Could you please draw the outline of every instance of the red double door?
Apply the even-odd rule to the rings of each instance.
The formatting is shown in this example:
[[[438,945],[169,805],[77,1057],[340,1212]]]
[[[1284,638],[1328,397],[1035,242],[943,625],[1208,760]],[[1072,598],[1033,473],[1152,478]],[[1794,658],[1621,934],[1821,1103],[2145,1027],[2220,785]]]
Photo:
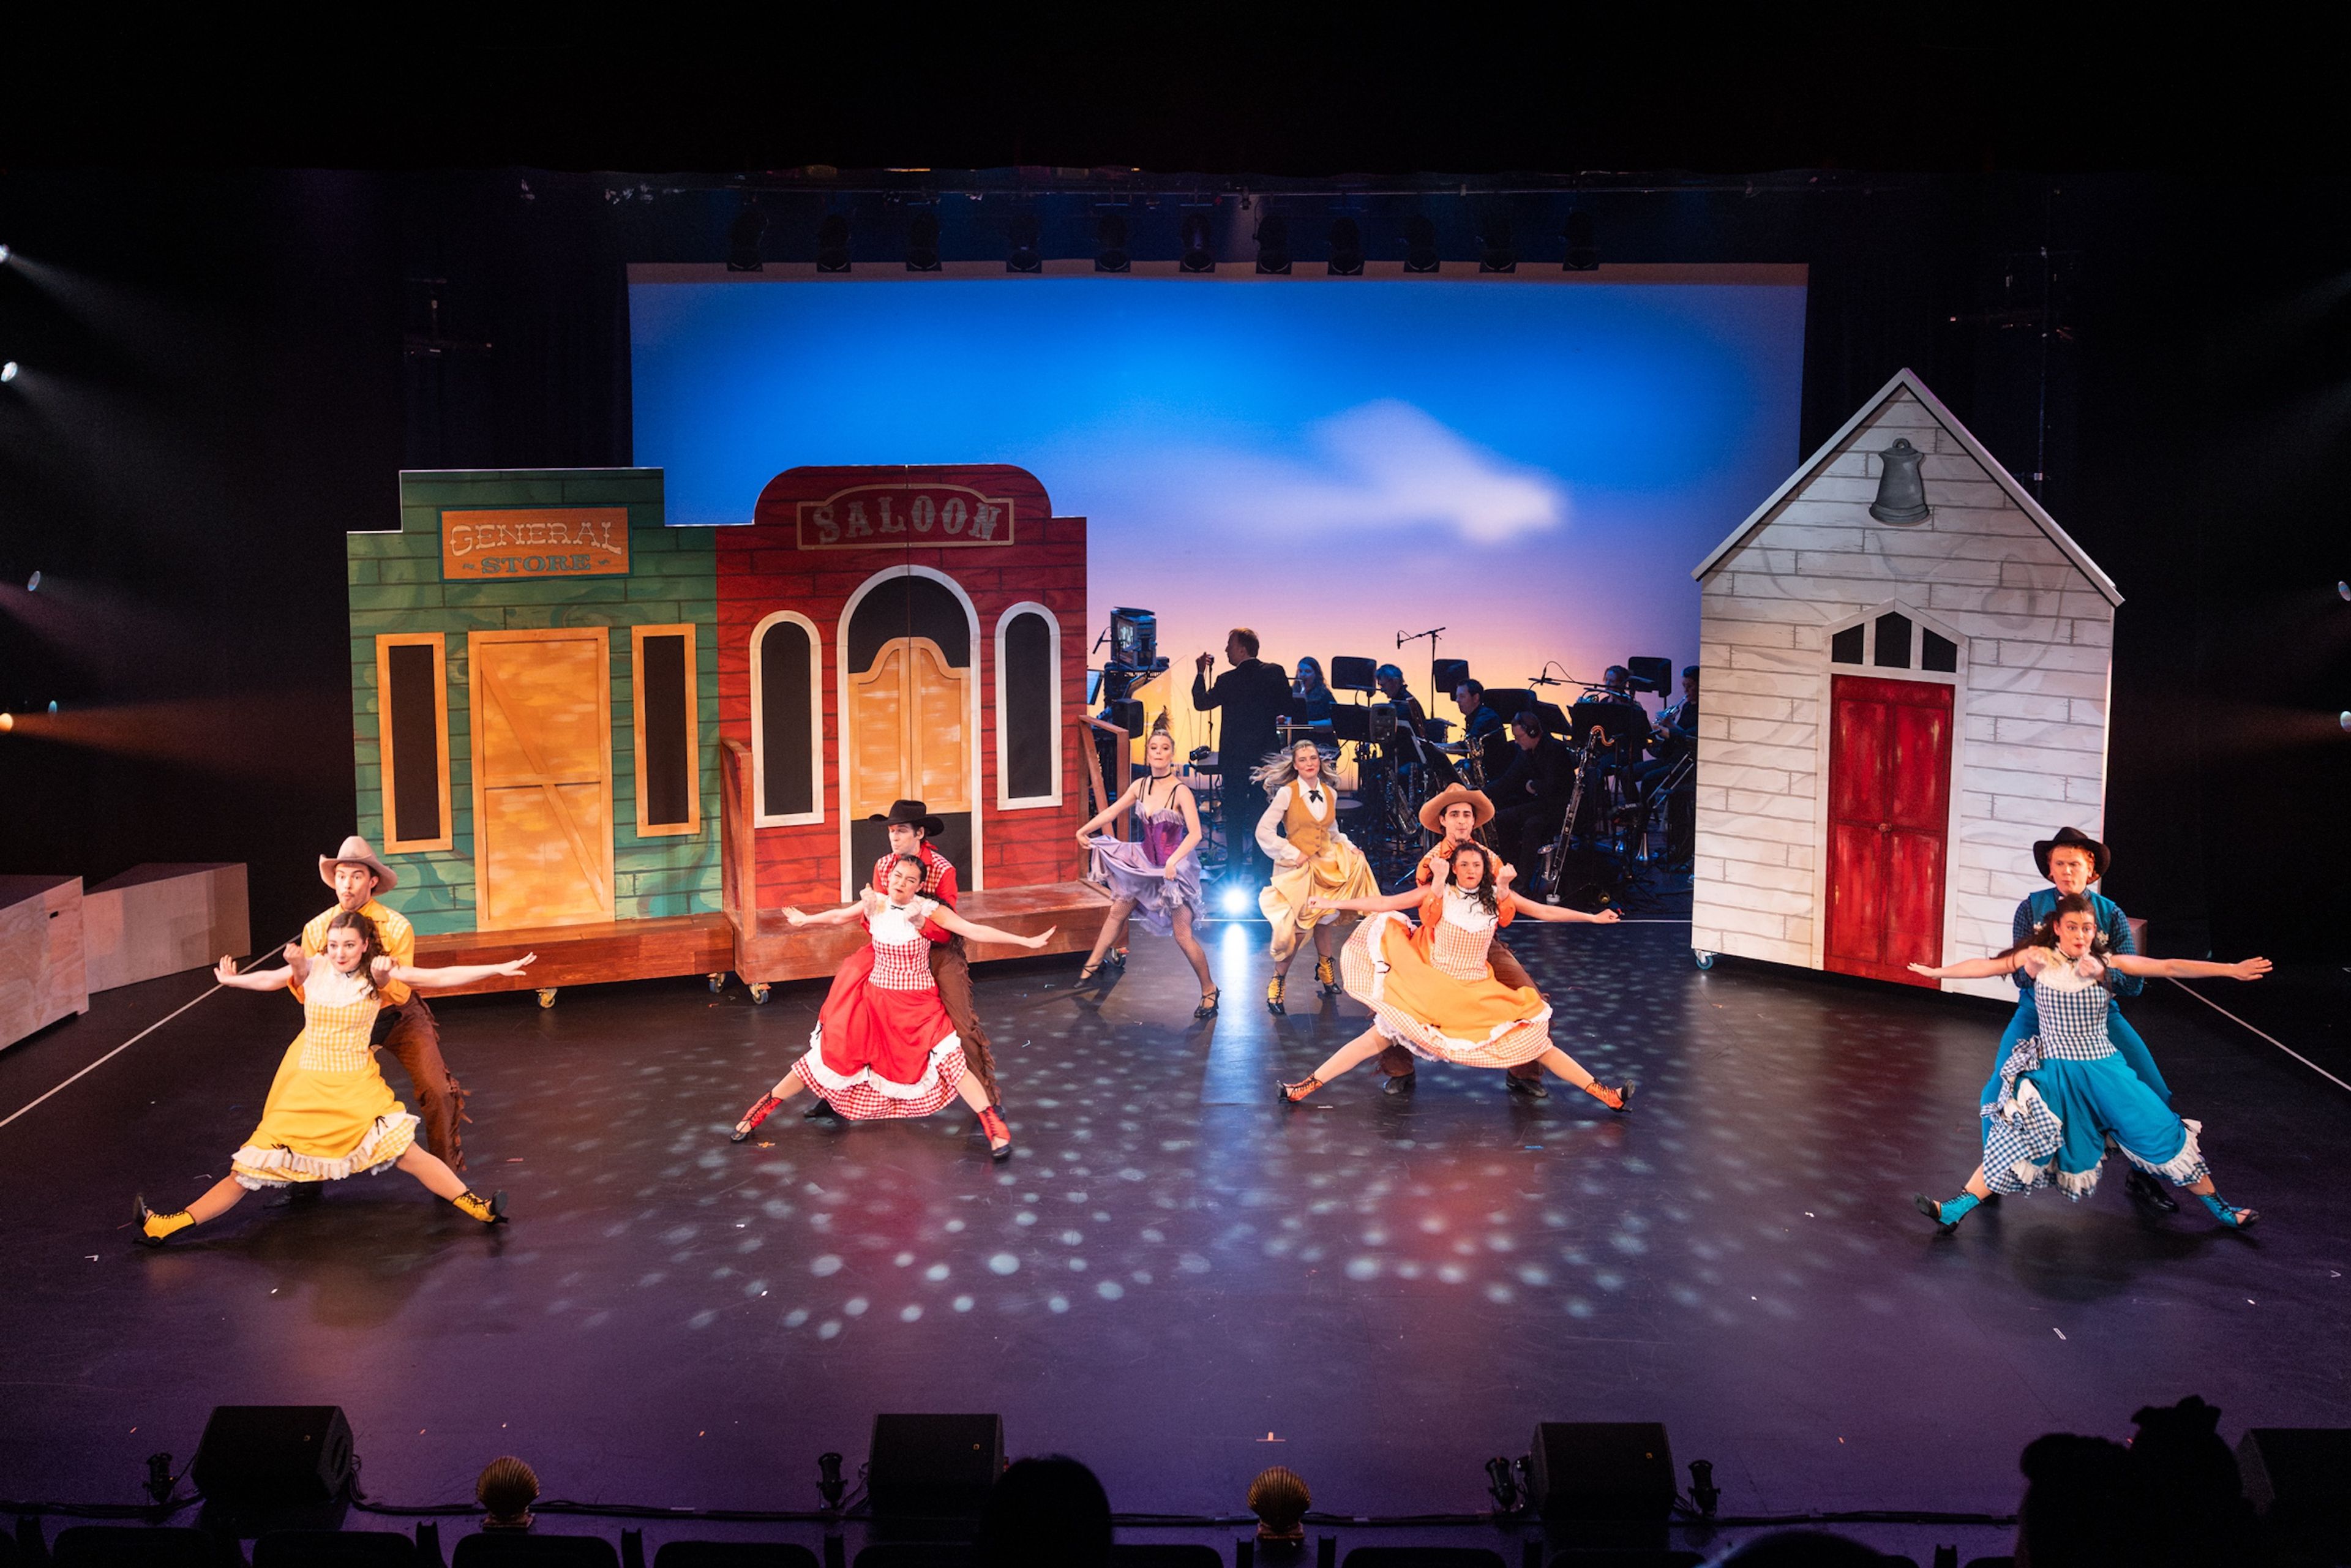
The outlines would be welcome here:
[[[1913,961],[1932,965],[1940,962],[1951,777],[1953,688],[1939,684],[1837,675],[1832,685],[1824,967],[1831,971],[1933,987],[1904,967]]]

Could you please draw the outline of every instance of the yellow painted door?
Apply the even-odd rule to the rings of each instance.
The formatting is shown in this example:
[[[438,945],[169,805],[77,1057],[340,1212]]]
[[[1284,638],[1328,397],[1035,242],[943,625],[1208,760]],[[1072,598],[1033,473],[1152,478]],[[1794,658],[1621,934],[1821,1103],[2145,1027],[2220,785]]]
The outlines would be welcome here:
[[[884,645],[867,670],[851,676],[849,739],[853,818],[886,811],[897,798],[921,799],[933,812],[966,812],[973,809],[967,729],[971,672],[950,667],[935,643],[926,638],[898,638]]]
[[[613,919],[613,820],[609,635],[603,627],[470,633],[477,928],[485,930]]]

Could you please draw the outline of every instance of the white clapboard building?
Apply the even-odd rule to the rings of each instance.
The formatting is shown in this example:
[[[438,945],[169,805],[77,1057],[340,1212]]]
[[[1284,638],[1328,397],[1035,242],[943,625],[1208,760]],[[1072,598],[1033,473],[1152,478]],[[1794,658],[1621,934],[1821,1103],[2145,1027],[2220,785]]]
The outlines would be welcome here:
[[[1693,945],[1703,965],[1717,952],[1913,984],[1907,962],[1938,963],[2004,948],[2015,904],[2040,883],[2030,847],[2066,822],[2100,836],[2116,586],[1909,370],[1898,372],[1693,571],[1702,593]],[[2008,996],[2006,981],[1966,981],[1948,988]]]

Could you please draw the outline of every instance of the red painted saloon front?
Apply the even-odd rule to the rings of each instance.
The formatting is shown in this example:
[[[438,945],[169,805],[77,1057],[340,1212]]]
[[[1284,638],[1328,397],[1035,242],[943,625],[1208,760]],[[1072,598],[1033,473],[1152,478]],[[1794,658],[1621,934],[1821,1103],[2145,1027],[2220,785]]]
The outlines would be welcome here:
[[[820,906],[847,899],[887,846],[882,828],[865,821],[902,798],[922,799],[947,825],[936,844],[956,864],[972,917],[1029,931],[1060,921],[1055,947],[1088,945],[1101,897],[1082,883],[1073,831],[1085,814],[1074,727],[1084,697],[1086,521],[1054,517],[1043,486],[1017,466],[801,467],[780,474],[762,490],[752,525],[718,531],[719,686],[727,828],[726,896],[747,980],[822,973],[835,940],[788,932],[773,915],[785,904]]]

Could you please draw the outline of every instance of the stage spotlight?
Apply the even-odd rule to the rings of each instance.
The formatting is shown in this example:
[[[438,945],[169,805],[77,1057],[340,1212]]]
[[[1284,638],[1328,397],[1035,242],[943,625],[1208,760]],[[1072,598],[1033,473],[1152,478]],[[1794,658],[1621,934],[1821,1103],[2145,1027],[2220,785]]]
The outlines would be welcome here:
[[[2339,580],[2337,586],[2338,596],[2351,602],[2351,580]]]
[[[936,273],[943,270],[939,249],[939,223],[935,214],[925,211],[917,213],[910,219],[904,265],[906,271],[920,273]]]
[[[1131,272],[1131,257],[1128,248],[1129,229],[1124,216],[1113,213],[1102,215],[1097,223],[1097,252],[1093,268],[1099,273],[1126,274]]]
[[[755,199],[746,197],[730,226],[726,264],[729,272],[758,272],[763,270],[761,241],[768,225],[768,217]]]
[[[5,265],[13,253],[11,247],[5,244],[0,244],[0,265]]]
[[[1258,250],[1255,271],[1260,275],[1289,276],[1292,271],[1292,259],[1290,247],[1286,218],[1277,214],[1267,214],[1260,220],[1255,235]]]
[[[1042,258],[1039,248],[1041,226],[1035,214],[1023,212],[1014,214],[1008,226],[1010,249],[1006,261],[1006,270],[1009,273],[1035,275],[1042,272]]]
[[[1327,268],[1330,276],[1360,277],[1364,271],[1364,258],[1360,228],[1354,219],[1343,216],[1334,220],[1330,226],[1328,236],[1329,255]]]
[[[1406,248],[1403,270],[1409,275],[1431,275],[1438,272],[1441,266],[1434,223],[1426,216],[1415,215],[1405,220]]]
[[[13,731],[16,722],[13,714],[0,711],[0,735]],[[2351,721],[2351,715],[2346,715],[2346,721]]]
[[[1254,903],[1247,889],[1235,884],[1227,884],[1220,896],[1220,909],[1228,915],[1246,915],[1253,906]]]
[[[1510,225],[1506,217],[1498,214],[1489,218],[1483,228],[1479,272],[1483,274],[1515,274],[1518,258],[1513,246]]]
[[[17,361],[11,360],[0,364],[0,383],[11,382],[17,378],[20,368]]]
[[[1211,249],[1211,224],[1206,215],[1196,213],[1184,218],[1181,225],[1182,255],[1179,263],[1179,271],[1186,274],[1207,274],[1215,272],[1217,264]]]
[[[2338,715],[2338,723],[2341,728],[2347,732],[2351,732],[2351,710],[2346,710]]]
[[[1593,219],[1588,211],[1580,208],[1570,210],[1563,225],[1562,235],[1568,245],[1562,269],[1569,271],[1590,271],[1598,269],[1599,263]]]
[[[816,269],[820,274],[845,274],[852,271],[850,225],[844,214],[828,214],[820,224],[817,235]]]
[[[42,580],[42,572],[37,570],[31,575],[26,584],[26,591],[29,593],[37,591]]]

